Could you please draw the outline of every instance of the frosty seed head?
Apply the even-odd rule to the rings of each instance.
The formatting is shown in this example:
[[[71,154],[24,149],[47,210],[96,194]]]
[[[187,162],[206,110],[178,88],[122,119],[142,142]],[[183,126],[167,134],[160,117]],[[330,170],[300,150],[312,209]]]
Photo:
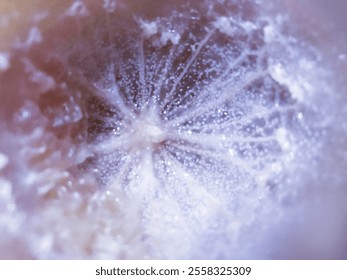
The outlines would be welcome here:
[[[324,87],[324,77],[317,69],[324,68],[308,45],[288,35],[287,27],[295,21],[277,21],[276,13],[268,15],[263,9],[272,1],[249,0],[157,1],[100,1],[86,0],[58,1],[60,9],[47,10],[46,20],[38,13],[35,18],[29,20],[23,36],[15,36],[14,49],[0,51],[0,114],[8,119],[0,124],[0,177],[0,184],[7,185],[0,197],[0,225],[0,232],[7,232],[10,238],[0,236],[0,259],[12,244],[19,244],[24,252],[15,252],[17,259],[27,255],[31,258],[103,258],[110,259],[169,258],[265,258],[272,255],[274,237],[292,225],[288,221],[302,215],[296,205],[305,184],[305,179],[322,150],[321,126],[326,115],[318,105],[330,98],[330,87]]]

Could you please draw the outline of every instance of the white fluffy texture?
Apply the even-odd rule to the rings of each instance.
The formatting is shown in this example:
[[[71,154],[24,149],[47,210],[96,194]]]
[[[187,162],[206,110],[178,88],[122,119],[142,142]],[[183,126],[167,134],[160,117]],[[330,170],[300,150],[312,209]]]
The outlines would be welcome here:
[[[84,2],[85,1],[74,1],[71,5],[66,12],[66,15],[69,16],[73,17],[76,16],[88,16],[89,14],[89,12]],[[105,7],[105,11],[106,10],[110,9],[112,4],[110,2],[106,2],[104,3]]]
[[[8,54],[3,52],[0,52],[0,72],[3,71],[7,70],[9,68],[10,64],[10,58]]]
[[[324,143],[324,125],[315,118],[325,115],[314,104],[317,93],[325,95],[323,73],[317,70],[317,58],[306,48],[281,35],[282,25],[264,16],[244,20],[239,14],[221,16],[213,10],[213,5],[176,11],[152,21],[130,17],[123,22],[112,14],[116,9],[112,1],[104,1],[105,19],[97,27],[85,29],[68,51],[57,51],[56,56],[68,57],[69,74],[83,89],[88,88],[99,101],[85,107],[78,94],[69,96],[61,107],[41,112],[34,103],[25,103],[16,114],[15,125],[24,126],[29,119],[38,125],[19,137],[5,136],[13,140],[14,149],[7,148],[9,156],[0,154],[0,170],[9,164],[20,174],[19,179],[11,181],[11,175],[3,175],[0,205],[5,210],[0,217],[0,225],[4,234],[0,243],[3,248],[19,240],[21,247],[14,252],[15,257],[48,258],[271,258],[276,250],[268,247],[267,240],[274,238],[277,232],[286,231],[295,217],[296,203],[307,190],[303,169],[315,168],[313,161]],[[96,129],[88,132],[91,140],[77,147],[65,139],[56,139],[53,133],[45,130],[48,121],[39,114],[53,114],[50,125],[55,128],[73,125],[85,119]],[[29,81],[35,84],[38,92],[69,87],[69,81],[58,81],[33,66],[28,59],[25,64]],[[67,16],[91,16],[87,6],[83,1],[75,1],[66,12]],[[44,40],[35,26],[29,33],[26,46]],[[74,177],[70,166],[78,166],[80,174]],[[15,159],[19,154],[23,159],[20,164]],[[197,13],[209,15],[201,20]],[[281,53],[292,54],[282,59]]]
[[[1,153],[0,154],[0,170],[2,170],[8,163],[8,157],[5,155]]]

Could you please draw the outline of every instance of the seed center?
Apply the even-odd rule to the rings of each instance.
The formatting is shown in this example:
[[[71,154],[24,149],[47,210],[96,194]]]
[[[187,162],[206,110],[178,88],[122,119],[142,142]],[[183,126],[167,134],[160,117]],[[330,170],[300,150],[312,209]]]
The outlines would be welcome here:
[[[129,145],[131,150],[149,149],[155,149],[159,147],[166,138],[167,134],[166,131],[161,124],[158,118],[152,114],[147,113],[143,113],[136,119],[131,123],[129,132],[128,133],[129,141]]]

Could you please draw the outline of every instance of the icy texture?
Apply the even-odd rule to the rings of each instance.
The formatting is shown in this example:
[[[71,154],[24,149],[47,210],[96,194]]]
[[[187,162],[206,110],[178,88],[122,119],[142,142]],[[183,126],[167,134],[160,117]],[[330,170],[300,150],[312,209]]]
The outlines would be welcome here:
[[[0,198],[0,205],[5,211],[0,214],[0,226],[5,234],[0,241],[3,248],[20,241],[13,257],[46,258],[236,258],[269,257],[272,251],[261,246],[264,239],[270,238],[286,212],[286,208],[304,192],[301,170],[310,164],[313,169],[314,159],[323,142],[325,122],[317,121],[320,115],[313,102],[319,88],[324,91],[323,73],[316,68],[317,56],[293,38],[281,35],[284,22],[259,14],[259,7],[251,1],[203,1],[159,7],[155,16],[148,12],[130,12],[117,1],[104,1],[99,5],[79,0],[67,7],[51,29],[30,28],[27,39],[16,43],[17,59],[12,66],[1,67],[22,75],[21,85],[9,80],[2,92],[9,92],[9,87],[14,86],[21,101],[11,109],[3,109],[3,116],[9,116],[14,126],[2,135],[14,142],[1,144],[7,155],[1,153],[0,164],[5,171]],[[283,53],[289,53],[285,59],[281,58]]]

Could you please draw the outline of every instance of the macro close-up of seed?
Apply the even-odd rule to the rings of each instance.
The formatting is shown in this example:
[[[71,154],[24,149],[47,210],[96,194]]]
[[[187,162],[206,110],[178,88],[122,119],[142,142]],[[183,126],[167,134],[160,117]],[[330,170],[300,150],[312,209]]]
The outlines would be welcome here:
[[[241,0],[164,1],[106,0],[32,1],[17,0],[0,3],[0,259],[347,259],[347,175],[347,98],[346,87],[347,39],[346,20],[337,12],[347,5],[336,0],[328,10],[322,1],[283,1]]]

